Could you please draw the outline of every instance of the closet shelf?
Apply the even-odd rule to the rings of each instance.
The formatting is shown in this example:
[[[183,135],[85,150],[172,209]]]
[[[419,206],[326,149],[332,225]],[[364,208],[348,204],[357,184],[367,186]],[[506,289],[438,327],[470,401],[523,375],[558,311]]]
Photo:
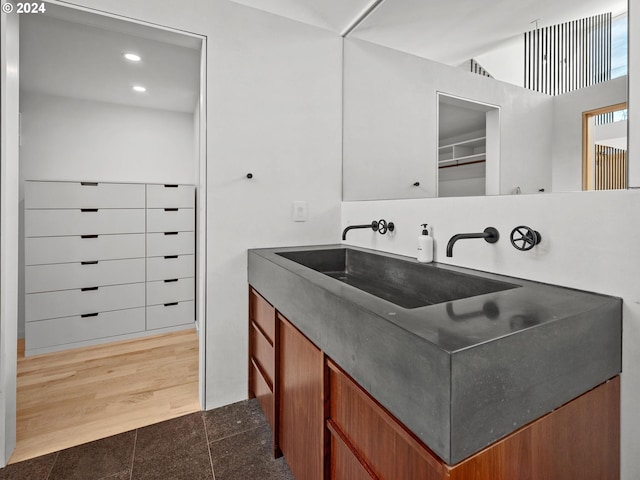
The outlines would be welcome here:
[[[460,166],[477,163],[484,162],[486,161],[486,153],[482,153],[474,154],[461,157],[446,159],[442,159],[438,161],[439,168],[443,168]]]

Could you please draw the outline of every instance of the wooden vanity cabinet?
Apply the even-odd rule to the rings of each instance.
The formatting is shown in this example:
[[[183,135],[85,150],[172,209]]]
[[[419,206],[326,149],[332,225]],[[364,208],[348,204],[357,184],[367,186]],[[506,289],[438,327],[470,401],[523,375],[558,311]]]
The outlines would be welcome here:
[[[357,479],[436,480],[619,480],[620,474],[620,378],[615,377],[548,414],[538,419],[456,465],[447,465],[418,440],[335,364],[328,360],[329,390],[329,411],[327,426],[330,432],[330,478],[337,480]]]
[[[616,376],[455,465],[447,465],[314,344],[255,291],[250,290],[250,331],[249,394],[258,398],[274,432],[274,455],[284,454],[294,476],[298,480],[576,480],[620,480],[620,379]]]

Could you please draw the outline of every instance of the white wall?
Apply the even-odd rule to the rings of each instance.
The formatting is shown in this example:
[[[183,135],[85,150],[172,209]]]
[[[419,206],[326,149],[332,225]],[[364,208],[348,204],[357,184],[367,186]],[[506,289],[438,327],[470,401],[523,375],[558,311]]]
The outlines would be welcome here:
[[[582,112],[627,101],[627,75],[615,79],[554,97],[553,124],[552,169],[553,192],[574,191],[582,191]]]
[[[341,187],[341,39],[336,34],[223,0],[183,0],[179,6],[167,0],[148,2],[132,2],[128,0],[79,0],[72,3],[207,36],[207,186],[207,307],[206,409],[247,398],[247,298],[246,249],[261,246],[327,243],[339,239]],[[291,220],[293,199],[308,201],[309,220],[302,224]],[[249,171],[255,175],[251,181],[244,177]]]
[[[0,13],[0,62],[1,74],[0,129],[0,320],[0,468],[5,465],[15,445],[16,437],[16,400],[17,326],[16,321],[18,306],[18,178],[19,174],[18,147],[19,56],[19,25],[18,16]]]
[[[524,53],[524,35],[521,34],[500,45],[494,49],[484,54],[475,56],[475,59],[488,73],[498,80],[522,87],[524,87],[524,66],[525,62]]]
[[[88,180],[105,181],[195,183],[194,123],[192,114],[68,98],[22,91],[20,103],[22,129],[20,157],[21,161],[21,178],[28,180]]]
[[[436,188],[437,116],[437,91],[501,107],[500,118],[501,165],[499,183],[501,192],[509,192],[518,185],[524,193],[535,192],[542,188],[549,190],[551,186],[551,134],[552,98],[548,96],[415,56],[359,40],[345,39],[344,144],[344,199],[349,200],[428,197],[435,196]],[[415,181],[420,181],[420,188],[412,186]]]

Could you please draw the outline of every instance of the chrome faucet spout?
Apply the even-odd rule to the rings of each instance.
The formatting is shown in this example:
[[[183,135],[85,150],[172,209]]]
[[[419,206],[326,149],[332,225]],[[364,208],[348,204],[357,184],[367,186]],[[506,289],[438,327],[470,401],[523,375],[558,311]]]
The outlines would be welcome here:
[[[455,244],[458,240],[464,239],[483,238],[488,243],[496,243],[499,239],[499,234],[498,230],[493,227],[486,227],[483,232],[477,233],[464,233],[453,235],[448,242],[446,250],[446,257],[453,257],[453,248]]]

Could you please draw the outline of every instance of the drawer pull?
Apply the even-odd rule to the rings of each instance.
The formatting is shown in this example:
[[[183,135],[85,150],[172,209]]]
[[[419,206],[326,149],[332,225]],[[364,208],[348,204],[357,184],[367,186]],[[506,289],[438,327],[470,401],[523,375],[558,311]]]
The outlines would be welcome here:
[[[170,303],[166,303],[165,302],[164,307],[174,306],[178,305],[178,302],[172,302]]]
[[[82,290],[80,291],[97,291],[99,287],[84,287],[80,289]]]
[[[164,256],[164,259],[177,259],[178,257],[178,255],[167,255],[169,256]]]
[[[178,282],[178,279],[165,279],[164,282],[165,283]]]
[[[98,212],[98,209],[96,208],[82,208],[81,211],[82,212],[86,213],[89,212],[93,213]]]
[[[81,318],[94,317],[98,316],[100,314],[98,313],[90,313],[88,314],[81,314]]]
[[[96,260],[94,261],[81,261],[81,265],[95,265],[99,263],[100,262]]]
[[[81,235],[81,238],[84,239],[93,239],[98,238],[98,236],[97,234],[93,235],[93,234],[91,235]]]
[[[98,186],[98,182],[81,182],[81,186]]]
[[[178,235],[178,232],[164,232],[164,235]]]
[[[164,208],[164,211],[167,212],[176,212],[180,209],[176,208]]]
[[[167,188],[178,188],[179,185],[177,184],[164,184],[164,187]]]

